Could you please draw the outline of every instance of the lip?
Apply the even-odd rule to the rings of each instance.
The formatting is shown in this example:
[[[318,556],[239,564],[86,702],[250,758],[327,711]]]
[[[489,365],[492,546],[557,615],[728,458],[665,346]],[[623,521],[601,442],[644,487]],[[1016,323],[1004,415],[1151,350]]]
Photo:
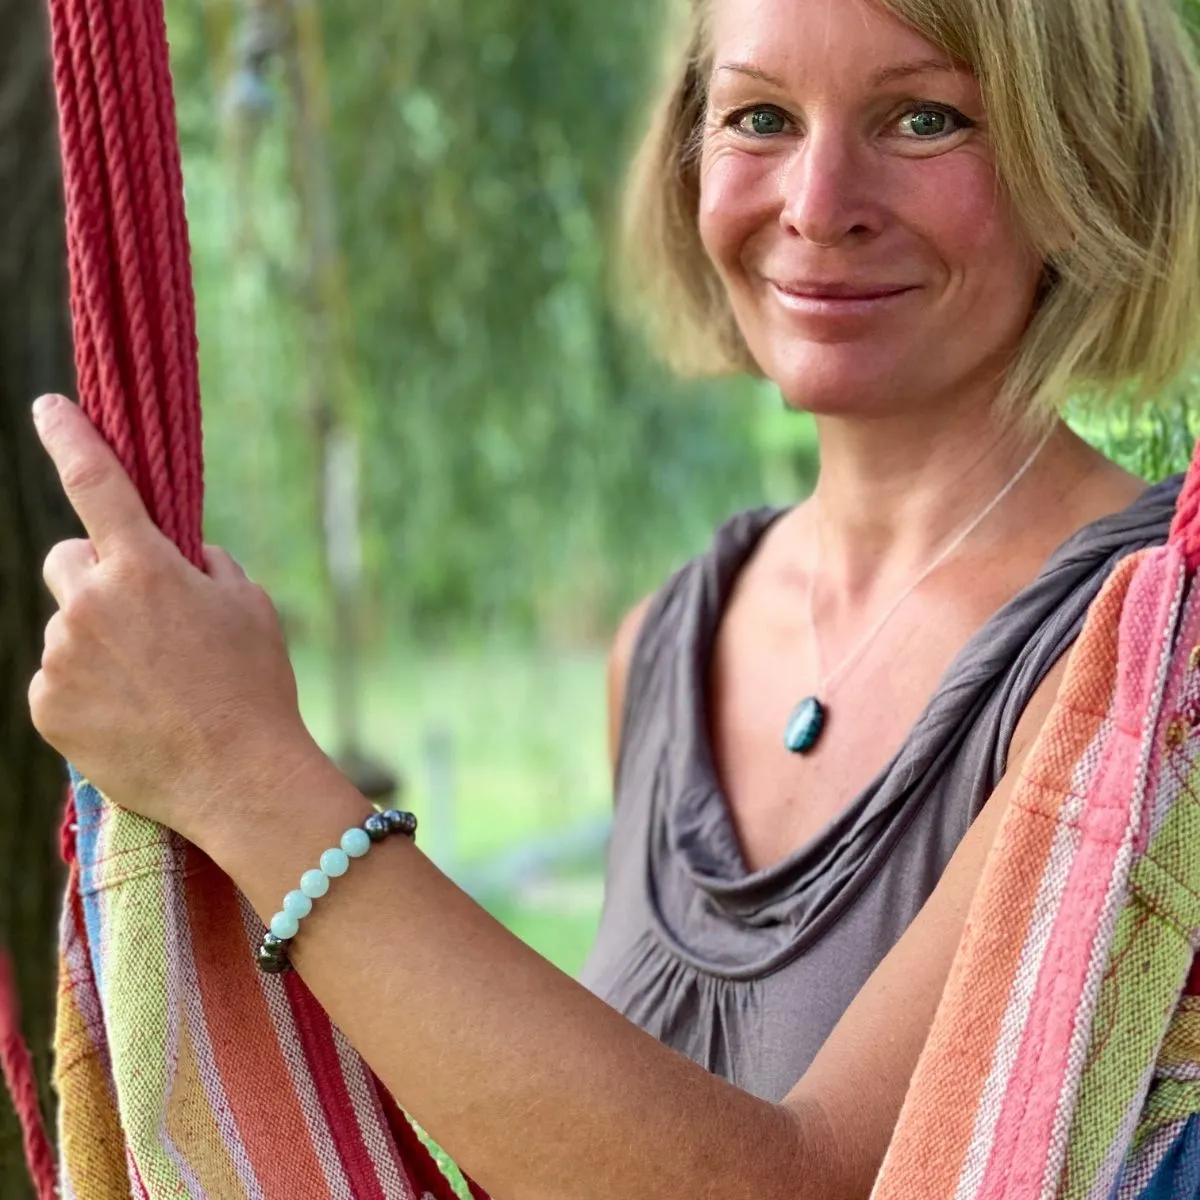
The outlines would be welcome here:
[[[782,282],[768,279],[770,287],[785,305],[801,309],[826,308],[834,311],[878,306],[917,289],[913,285],[878,283],[851,283],[843,281]]]

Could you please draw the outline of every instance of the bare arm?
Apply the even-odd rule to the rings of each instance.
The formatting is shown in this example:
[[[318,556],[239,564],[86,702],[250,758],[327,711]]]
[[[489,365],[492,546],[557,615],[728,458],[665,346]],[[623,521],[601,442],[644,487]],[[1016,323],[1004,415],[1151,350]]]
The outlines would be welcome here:
[[[635,648],[652,596],[641,601],[626,614],[618,628],[609,656],[607,674],[608,710],[608,746],[613,777],[615,781],[619,757],[626,691],[629,670]]]
[[[1060,677],[1056,670],[1029,709],[1005,780],[962,844],[927,905],[845,1015],[809,1072],[781,1106],[754,1099],[656,1042],[525,947],[439,873],[412,845],[396,840],[382,843],[320,902],[295,945],[294,961],[320,1001],[392,1092],[498,1200],[598,1200],[679,1197],[731,1200],[848,1200],[868,1195],[939,999],[970,901],[1026,748],[1045,717]],[[243,889],[265,919],[321,849],[363,816],[363,802],[331,767],[313,755],[301,772],[240,823],[234,841],[204,847]]]

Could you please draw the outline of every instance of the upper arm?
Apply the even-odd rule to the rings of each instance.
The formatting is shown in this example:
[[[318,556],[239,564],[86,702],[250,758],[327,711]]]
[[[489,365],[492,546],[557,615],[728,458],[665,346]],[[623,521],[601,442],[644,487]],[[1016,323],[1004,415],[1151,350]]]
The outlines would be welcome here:
[[[608,747],[613,776],[615,780],[620,748],[620,742],[626,689],[630,665],[639,634],[652,598],[646,597],[631,609],[620,623],[609,654],[607,677],[608,725]]]
[[[859,1200],[868,1196],[892,1135],[909,1083],[933,1021],[985,863],[1028,754],[1054,703],[1066,665],[1064,658],[1047,676],[1027,707],[1011,744],[1008,771],[963,839],[926,904],[853,1001],[785,1103],[828,1132],[838,1189],[827,1193],[829,1200]]]

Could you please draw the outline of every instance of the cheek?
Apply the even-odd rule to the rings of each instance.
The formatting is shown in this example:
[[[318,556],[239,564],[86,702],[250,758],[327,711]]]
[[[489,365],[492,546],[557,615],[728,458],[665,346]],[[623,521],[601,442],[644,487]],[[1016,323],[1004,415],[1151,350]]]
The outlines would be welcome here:
[[[907,186],[897,191],[905,197],[906,222],[935,253],[952,279],[957,277],[964,287],[993,287],[1001,276],[1009,286],[1029,280],[1032,288],[1040,274],[1040,261],[1028,239],[1022,234],[1017,218],[1002,190],[998,188],[993,166],[983,158],[970,155],[947,155],[945,159],[916,163]]]
[[[718,150],[705,153],[701,166],[698,222],[702,243],[719,272],[727,278],[737,273],[744,248],[753,235],[772,219],[772,206],[778,195],[777,170],[766,158]]]

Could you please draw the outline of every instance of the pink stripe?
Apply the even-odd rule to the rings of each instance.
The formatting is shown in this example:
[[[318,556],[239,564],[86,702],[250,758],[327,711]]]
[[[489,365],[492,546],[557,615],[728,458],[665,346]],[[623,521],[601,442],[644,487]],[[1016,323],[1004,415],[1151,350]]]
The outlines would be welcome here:
[[[1136,825],[1145,782],[1141,777],[1148,717],[1154,712],[1166,642],[1176,601],[1177,555],[1169,550],[1147,557],[1130,586],[1122,612],[1118,654],[1119,670],[1113,707],[1116,724],[1083,814],[1082,837],[1059,909],[996,1130],[992,1153],[977,1200],[999,1200],[1007,1195],[1035,1196],[1041,1191],[1073,1039],[1109,892],[1121,869],[1119,857]]]

